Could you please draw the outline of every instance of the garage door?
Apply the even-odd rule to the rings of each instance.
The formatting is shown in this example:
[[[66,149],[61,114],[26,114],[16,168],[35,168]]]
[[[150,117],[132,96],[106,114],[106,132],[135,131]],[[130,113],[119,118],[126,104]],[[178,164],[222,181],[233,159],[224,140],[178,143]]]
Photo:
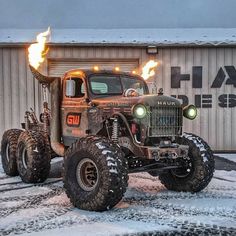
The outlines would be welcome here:
[[[115,60],[105,59],[107,60],[101,59],[103,60],[91,60],[75,61],[55,60],[51,60],[48,62],[49,70],[49,75],[52,76],[62,76],[65,72],[69,70],[78,68],[81,69],[92,69],[95,65],[99,67],[101,69],[107,70],[111,70],[115,68],[116,66],[120,67],[120,71],[130,72],[135,69],[137,69],[139,65],[139,61],[137,60],[129,60],[125,59],[119,60]]]

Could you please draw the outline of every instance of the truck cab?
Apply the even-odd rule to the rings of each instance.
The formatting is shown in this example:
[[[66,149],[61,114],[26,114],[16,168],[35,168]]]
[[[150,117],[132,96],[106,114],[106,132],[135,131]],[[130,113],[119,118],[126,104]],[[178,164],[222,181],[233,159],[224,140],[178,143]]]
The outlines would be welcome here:
[[[85,71],[73,70],[66,73],[62,80],[63,86],[63,95],[61,108],[61,112],[62,120],[61,118],[62,126],[66,128],[62,130],[63,140],[66,145],[70,145],[79,137],[83,137],[89,134],[97,134],[103,127],[103,123],[105,119],[109,118],[109,114],[104,117],[103,116],[104,111],[111,112],[111,107],[116,108],[117,112],[126,107],[128,109],[136,102],[129,98],[132,98],[149,94],[148,86],[141,77],[132,75],[128,73],[122,73],[111,71],[101,71],[97,72],[88,70]],[[131,94],[125,95],[129,89],[133,89],[133,95]]]

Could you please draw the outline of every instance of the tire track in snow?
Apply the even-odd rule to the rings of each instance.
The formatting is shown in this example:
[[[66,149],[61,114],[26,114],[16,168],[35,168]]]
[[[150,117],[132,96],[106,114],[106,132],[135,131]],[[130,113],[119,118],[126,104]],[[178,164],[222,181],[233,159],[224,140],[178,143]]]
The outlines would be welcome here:
[[[0,193],[5,192],[17,190],[29,188],[34,187],[41,187],[56,183],[60,182],[63,180],[61,179],[57,180],[56,180],[43,183],[39,184],[28,184],[26,185],[22,182],[24,185],[25,186],[19,186],[14,188],[10,188],[0,189]],[[14,183],[11,183],[10,183],[11,186],[11,184],[14,185]],[[17,186],[18,184],[19,183],[15,183]]]
[[[65,190],[61,187],[51,187],[51,189],[52,190],[47,193],[41,194],[39,195],[31,196],[30,199],[26,197],[22,198],[12,198],[16,201],[22,200],[26,200],[26,202],[20,205],[15,207],[1,208],[0,209],[0,218],[5,217],[22,209],[37,208],[39,204],[48,199],[57,195],[60,195]],[[5,201],[7,200],[5,199],[4,199]]]
[[[63,226],[63,222],[64,222],[64,226],[67,221],[68,224],[68,220],[66,221],[65,220],[59,221],[54,221],[50,222],[51,220],[61,216],[72,210],[74,208],[68,207],[64,207],[66,208],[61,208],[49,210],[47,213],[36,216],[34,218],[27,221],[19,221],[14,224],[14,226],[10,226],[2,228],[0,228],[0,235],[19,234],[25,233],[36,232],[40,231],[44,229],[48,229],[59,228]],[[70,221],[69,219],[70,225],[74,222]]]

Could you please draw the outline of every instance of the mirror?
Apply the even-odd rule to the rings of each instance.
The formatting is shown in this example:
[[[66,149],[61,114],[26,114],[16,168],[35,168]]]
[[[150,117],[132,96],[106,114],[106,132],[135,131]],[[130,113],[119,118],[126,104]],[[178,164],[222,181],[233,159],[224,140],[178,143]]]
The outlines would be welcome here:
[[[73,80],[67,80],[66,83],[66,96],[69,97],[74,97],[75,95],[75,81]]]

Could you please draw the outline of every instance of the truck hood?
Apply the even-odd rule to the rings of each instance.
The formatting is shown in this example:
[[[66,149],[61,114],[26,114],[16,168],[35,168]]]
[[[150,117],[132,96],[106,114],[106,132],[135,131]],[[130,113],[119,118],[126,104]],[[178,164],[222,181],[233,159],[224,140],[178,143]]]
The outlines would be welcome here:
[[[97,98],[92,100],[93,103],[97,106],[119,107],[131,107],[136,104],[140,103],[145,105],[148,106],[171,106],[180,107],[181,103],[176,99],[172,97],[163,95],[158,95],[154,94],[156,95],[146,95],[135,97],[114,96],[111,96],[103,98]]]

